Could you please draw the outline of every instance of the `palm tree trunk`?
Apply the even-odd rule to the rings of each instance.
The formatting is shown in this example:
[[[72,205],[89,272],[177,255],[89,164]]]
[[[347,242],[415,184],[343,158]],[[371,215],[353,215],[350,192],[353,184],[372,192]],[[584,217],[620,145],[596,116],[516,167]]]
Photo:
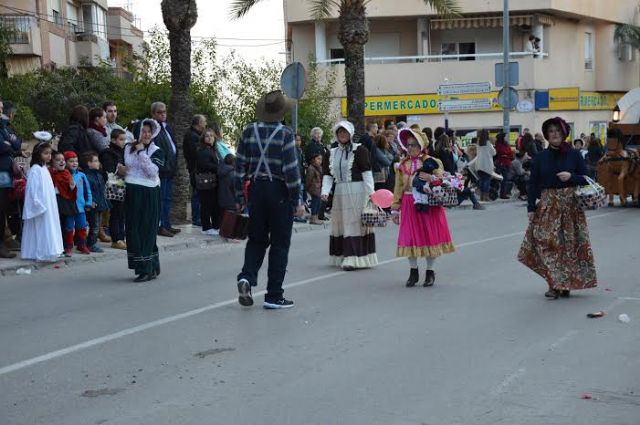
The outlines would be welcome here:
[[[189,93],[189,89],[191,81],[191,36],[190,31],[197,21],[197,8],[195,0],[162,0],[161,5],[164,22],[169,32],[171,67],[171,83],[172,91],[169,104],[169,114],[168,119],[174,130],[178,164],[178,171],[174,184],[173,199],[171,215],[175,222],[184,222],[187,218],[187,206],[190,200],[191,192],[183,153],[183,140],[191,122],[193,111],[193,103]]]
[[[364,4],[360,0],[349,4],[342,2],[339,18],[339,32],[338,37],[344,49],[345,57],[345,80],[347,95],[347,119],[355,125],[356,139],[365,132],[365,82],[364,59],[364,45],[368,42],[369,31],[368,22],[366,18]]]

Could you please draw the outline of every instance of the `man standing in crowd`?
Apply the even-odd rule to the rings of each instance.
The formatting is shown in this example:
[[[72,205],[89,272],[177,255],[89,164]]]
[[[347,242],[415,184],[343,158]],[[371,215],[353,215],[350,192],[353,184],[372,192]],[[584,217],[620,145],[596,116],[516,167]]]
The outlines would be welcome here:
[[[282,286],[286,270],[291,239],[294,213],[299,217],[304,214],[300,193],[301,180],[296,154],[293,129],[280,124],[290,106],[280,90],[265,94],[257,103],[256,109],[257,122],[250,124],[244,129],[237,148],[235,184],[238,211],[242,211],[248,202],[250,217],[248,235],[243,268],[237,279],[237,286],[239,294],[239,303],[243,306],[254,305],[250,287],[257,286],[258,274],[268,247],[270,247],[269,257],[267,290],[263,306],[267,309],[281,309],[294,307],[293,301],[284,298]],[[249,183],[248,200],[244,197],[245,181]]]
[[[195,186],[195,181],[196,165],[198,148],[200,141],[202,135],[207,126],[207,121],[204,115],[197,114],[193,116],[191,127],[184,136],[183,147],[183,152],[186,164],[188,170],[190,183],[192,191],[191,198],[191,205],[192,225],[201,226],[200,211],[200,201],[198,193]]]
[[[167,237],[171,237],[181,231],[171,226],[170,213],[172,203],[173,181],[177,173],[177,153],[174,134],[171,128],[167,123],[167,108],[165,104],[161,102],[154,102],[151,106],[151,117],[160,124],[160,131],[153,141],[163,151],[165,158],[164,164],[160,167],[159,172],[161,183],[160,228],[159,226],[158,235]]]
[[[115,129],[125,130],[117,123],[117,108],[115,104],[111,101],[107,101],[102,105],[102,109],[106,112],[107,122],[105,126],[107,132],[107,140],[110,140],[111,130]]]

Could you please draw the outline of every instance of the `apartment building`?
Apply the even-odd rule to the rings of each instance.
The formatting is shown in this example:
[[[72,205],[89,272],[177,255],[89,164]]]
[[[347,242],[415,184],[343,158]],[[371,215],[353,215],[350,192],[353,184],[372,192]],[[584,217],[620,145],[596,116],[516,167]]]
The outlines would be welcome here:
[[[482,127],[500,128],[502,124],[502,108],[499,103],[495,77],[496,63],[502,63],[502,0],[458,0],[463,15],[449,21],[439,17],[420,0],[371,0],[367,7],[370,24],[370,37],[365,49],[366,101],[365,107],[367,119],[380,122],[401,120],[429,127],[443,126],[444,118],[440,105],[451,105],[451,100],[483,99],[477,102],[458,102],[464,110],[453,110],[448,113],[449,124],[461,134]],[[517,103],[511,115],[512,132],[528,128],[538,132],[542,122],[552,116],[564,116],[577,134],[592,132],[603,136],[617,99],[640,83],[640,66],[637,52],[614,42],[614,30],[618,23],[632,23],[638,19],[638,2],[634,0],[510,0],[510,62],[516,62],[519,69],[519,82],[513,86],[517,91]],[[306,63],[312,57],[322,67],[332,66],[337,70],[339,84],[335,87],[336,107],[346,116],[343,51],[338,39],[338,23],[336,14],[323,21],[314,21],[309,13],[309,0],[284,0],[286,35],[289,40],[288,60]],[[438,96],[438,87],[443,84],[482,83],[491,82],[490,93]],[[528,41],[532,35],[539,39],[537,51]]]
[[[0,24],[14,30],[11,39],[12,56],[9,61],[9,72],[13,74],[27,72],[35,69],[85,65],[94,66],[104,62],[109,63],[118,71],[123,72],[123,61],[126,56],[141,54],[143,43],[143,32],[135,27],[133,15],[125,9],[117,7],[108,7],[107,0],[3,0],[0,4]]]

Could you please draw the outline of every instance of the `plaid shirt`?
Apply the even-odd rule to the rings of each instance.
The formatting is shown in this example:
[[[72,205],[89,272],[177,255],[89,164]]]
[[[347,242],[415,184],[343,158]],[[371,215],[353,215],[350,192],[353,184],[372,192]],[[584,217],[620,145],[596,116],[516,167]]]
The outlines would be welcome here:
[[[264,161],[261,162],[261,150],[259,144],[264,148],[269,137],[276,129],[279,123],[257,123],[260,142],[256,139],[253,124],[248,125],[243,131],[237,147],[236,157],[235,180],[236,198],[239,203],[244,204],[243,185],[246,180],[253,179],[256,175],[260,178],[268,178],[267,163],[273,180],[281,180],[285,183],[289,191],[291,202],[298,203],[301,198],[300,194],[301,178],[299,170],[293,132],[289,127],[283,126],[273,138],[265,152]]]

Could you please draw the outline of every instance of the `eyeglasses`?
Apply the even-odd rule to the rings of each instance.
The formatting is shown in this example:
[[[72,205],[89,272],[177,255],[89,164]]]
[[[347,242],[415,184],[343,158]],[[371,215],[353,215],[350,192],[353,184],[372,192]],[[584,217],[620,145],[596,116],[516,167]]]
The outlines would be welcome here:
[[[408,145],[407,143],[407,147],[411,148],[412,147],[420,147],[420,145],[418,144],[413,143],[409,143]]]

